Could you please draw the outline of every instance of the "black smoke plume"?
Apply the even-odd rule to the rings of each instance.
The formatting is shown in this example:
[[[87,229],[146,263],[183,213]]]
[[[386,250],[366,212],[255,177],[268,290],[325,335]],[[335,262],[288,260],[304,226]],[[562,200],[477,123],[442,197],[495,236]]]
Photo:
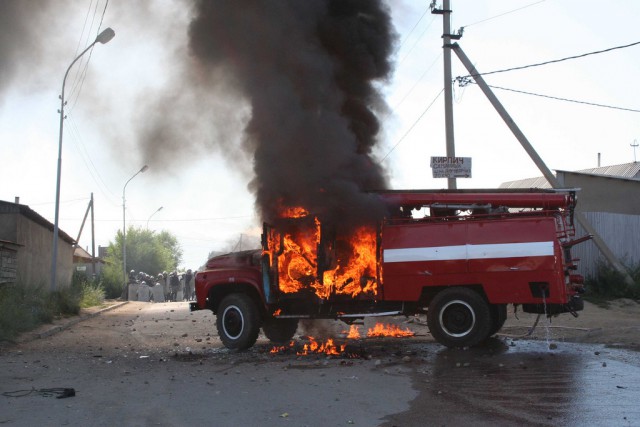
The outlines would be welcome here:
[[[212,72],[225,74],[250,105],[250,118],[245,129],[244,148],[253,155],[254,178],[249,187],[256,193],[256,205],[264,221],[276,221],[282,206],[302,206],[323,220],[347,222],[360,220],[365,212],[378,215],[381,208],[365,191],[387,188],[387,172],[375,161],[374,152],[380,128],[376,113],[384,110],[385,104],[376,86],[390,78],[392,69],[391,56],[396,38],[387,6],[380,0],[201,0],[195,2],[195,13],[189,29],[190,50],[200,64]]]

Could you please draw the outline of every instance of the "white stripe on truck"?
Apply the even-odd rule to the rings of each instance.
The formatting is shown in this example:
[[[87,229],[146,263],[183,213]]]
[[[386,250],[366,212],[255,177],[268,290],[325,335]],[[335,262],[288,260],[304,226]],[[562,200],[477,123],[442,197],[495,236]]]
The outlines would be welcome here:
[[[553,240],[544,242],[510,243],[493,244],[465,245],[452,246],[387,249],[383,250],[383,259],[385,263],[402,262],[433,261],[461,260],[476,259],[507,258],[542,256],[554,256]]]

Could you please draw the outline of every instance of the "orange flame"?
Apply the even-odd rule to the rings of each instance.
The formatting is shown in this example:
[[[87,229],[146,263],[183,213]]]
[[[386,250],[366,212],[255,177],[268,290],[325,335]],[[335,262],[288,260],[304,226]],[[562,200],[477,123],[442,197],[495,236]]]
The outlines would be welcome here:
[[[345,350],[347,344],[336,345],[333,340],[329,338],[325,343],[320,343],[316,341],[313,337],[309,337],[309,344],[304,344],[303,349],[295,354],[300,355],[307,355],[311,353],[323,353],[329,355],[338,355],[342,354]]]
[[[416,334],[407,328],[403,330],[396,325],[388,324],[377,323],[373,328],[369,328],[367,333],[367,337],[403,337],[412,336]]]
[[[279,346],[274,346],[270,351],[271,354],[276,354],[284,351],[288,349],[289,348],[293,348],[295,344],[295,342],[293,341],[289,341],[291,342],[287,345]]]
[[[324,254],[322,265],[323,271],[319,271],[318,252],[321,240],[321,229],[319,220],[313,217],[313,224],[301,225],[296,231],[283,235],[281,242],[276,235],[269,235],[269,244],[271,259],[277,256],[279,289],[285,293],[294,293],[306,288],[313,289],[318,297],[325,299],[333,295],[347,295],[354,297],[364,293],[377,295],[376,269],[376,234],[373,226],[363,226],[357,229],[349,236],[342,236],[329,245],[328,253]],[[282,208],[283,217],[299,218],[309,215],[304,208]]]
[[[352,325],[351,324],[350,329],[347,335],[347,339],[358,339],[361,337],[357,326],[356,325]]]

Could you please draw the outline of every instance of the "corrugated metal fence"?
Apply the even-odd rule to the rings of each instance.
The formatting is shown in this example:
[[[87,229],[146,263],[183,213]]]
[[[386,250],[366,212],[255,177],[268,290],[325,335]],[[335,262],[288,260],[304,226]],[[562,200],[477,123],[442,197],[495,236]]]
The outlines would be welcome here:
[[[640,263],[640,216],[609,213],[603,212],[586,212],[585,216],[613,252],[624,265],[635,265]],[[578,272],[586,277],[593,276],[597,269],[598,260],[606,262],[596,245],[591,240],[573,247],[572,252],[573,258],[580,258]],[[576,227],[576,237],[581,237],[587,234],[577,222]]]

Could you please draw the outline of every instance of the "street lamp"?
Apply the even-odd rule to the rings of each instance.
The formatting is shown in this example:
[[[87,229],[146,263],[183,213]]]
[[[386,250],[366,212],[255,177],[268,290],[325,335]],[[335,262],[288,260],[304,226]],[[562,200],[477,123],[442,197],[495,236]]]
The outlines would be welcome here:
[[[124,285],[126,289],[127,283],[126,253],[126,231],[125,212],[126,204],[125,193],[127,184],[140,173],[144,173],[148,168],[148,165],[144,165],[141,169],[132,176],[125,184],[123,188],[123,197],[122,195],[123,203],[123,240],[122,244],[123,248],[122,247],[123,255],[123,265]]]
[[[59,229],[59,214],[60,194],[61,172],[61,155],[63,136],[64,109],[65,103],[64,94],[66,79],[72,66],[89,50],[97,43],[105,44],[111,40],[116,34],[111,28],[107,28],[99,34],[93,42],[73,60],[67,69],[63,78],[62,89],[60,97],[61,101],[61,106],[59,111],[60,115],[59,136],[59,147],[57,165],[57,176],[56,191],[55,212],[52,257],[50,290],[55,292],[57,279],[57,256]]]
[[[163,208],[163,206],[162,206],[158,208],[155,212],[150,215],[148,219],[146,225],[147,230],[148,228],[149,222],[151,218],[152,217],[158,212],[162,210]]]

